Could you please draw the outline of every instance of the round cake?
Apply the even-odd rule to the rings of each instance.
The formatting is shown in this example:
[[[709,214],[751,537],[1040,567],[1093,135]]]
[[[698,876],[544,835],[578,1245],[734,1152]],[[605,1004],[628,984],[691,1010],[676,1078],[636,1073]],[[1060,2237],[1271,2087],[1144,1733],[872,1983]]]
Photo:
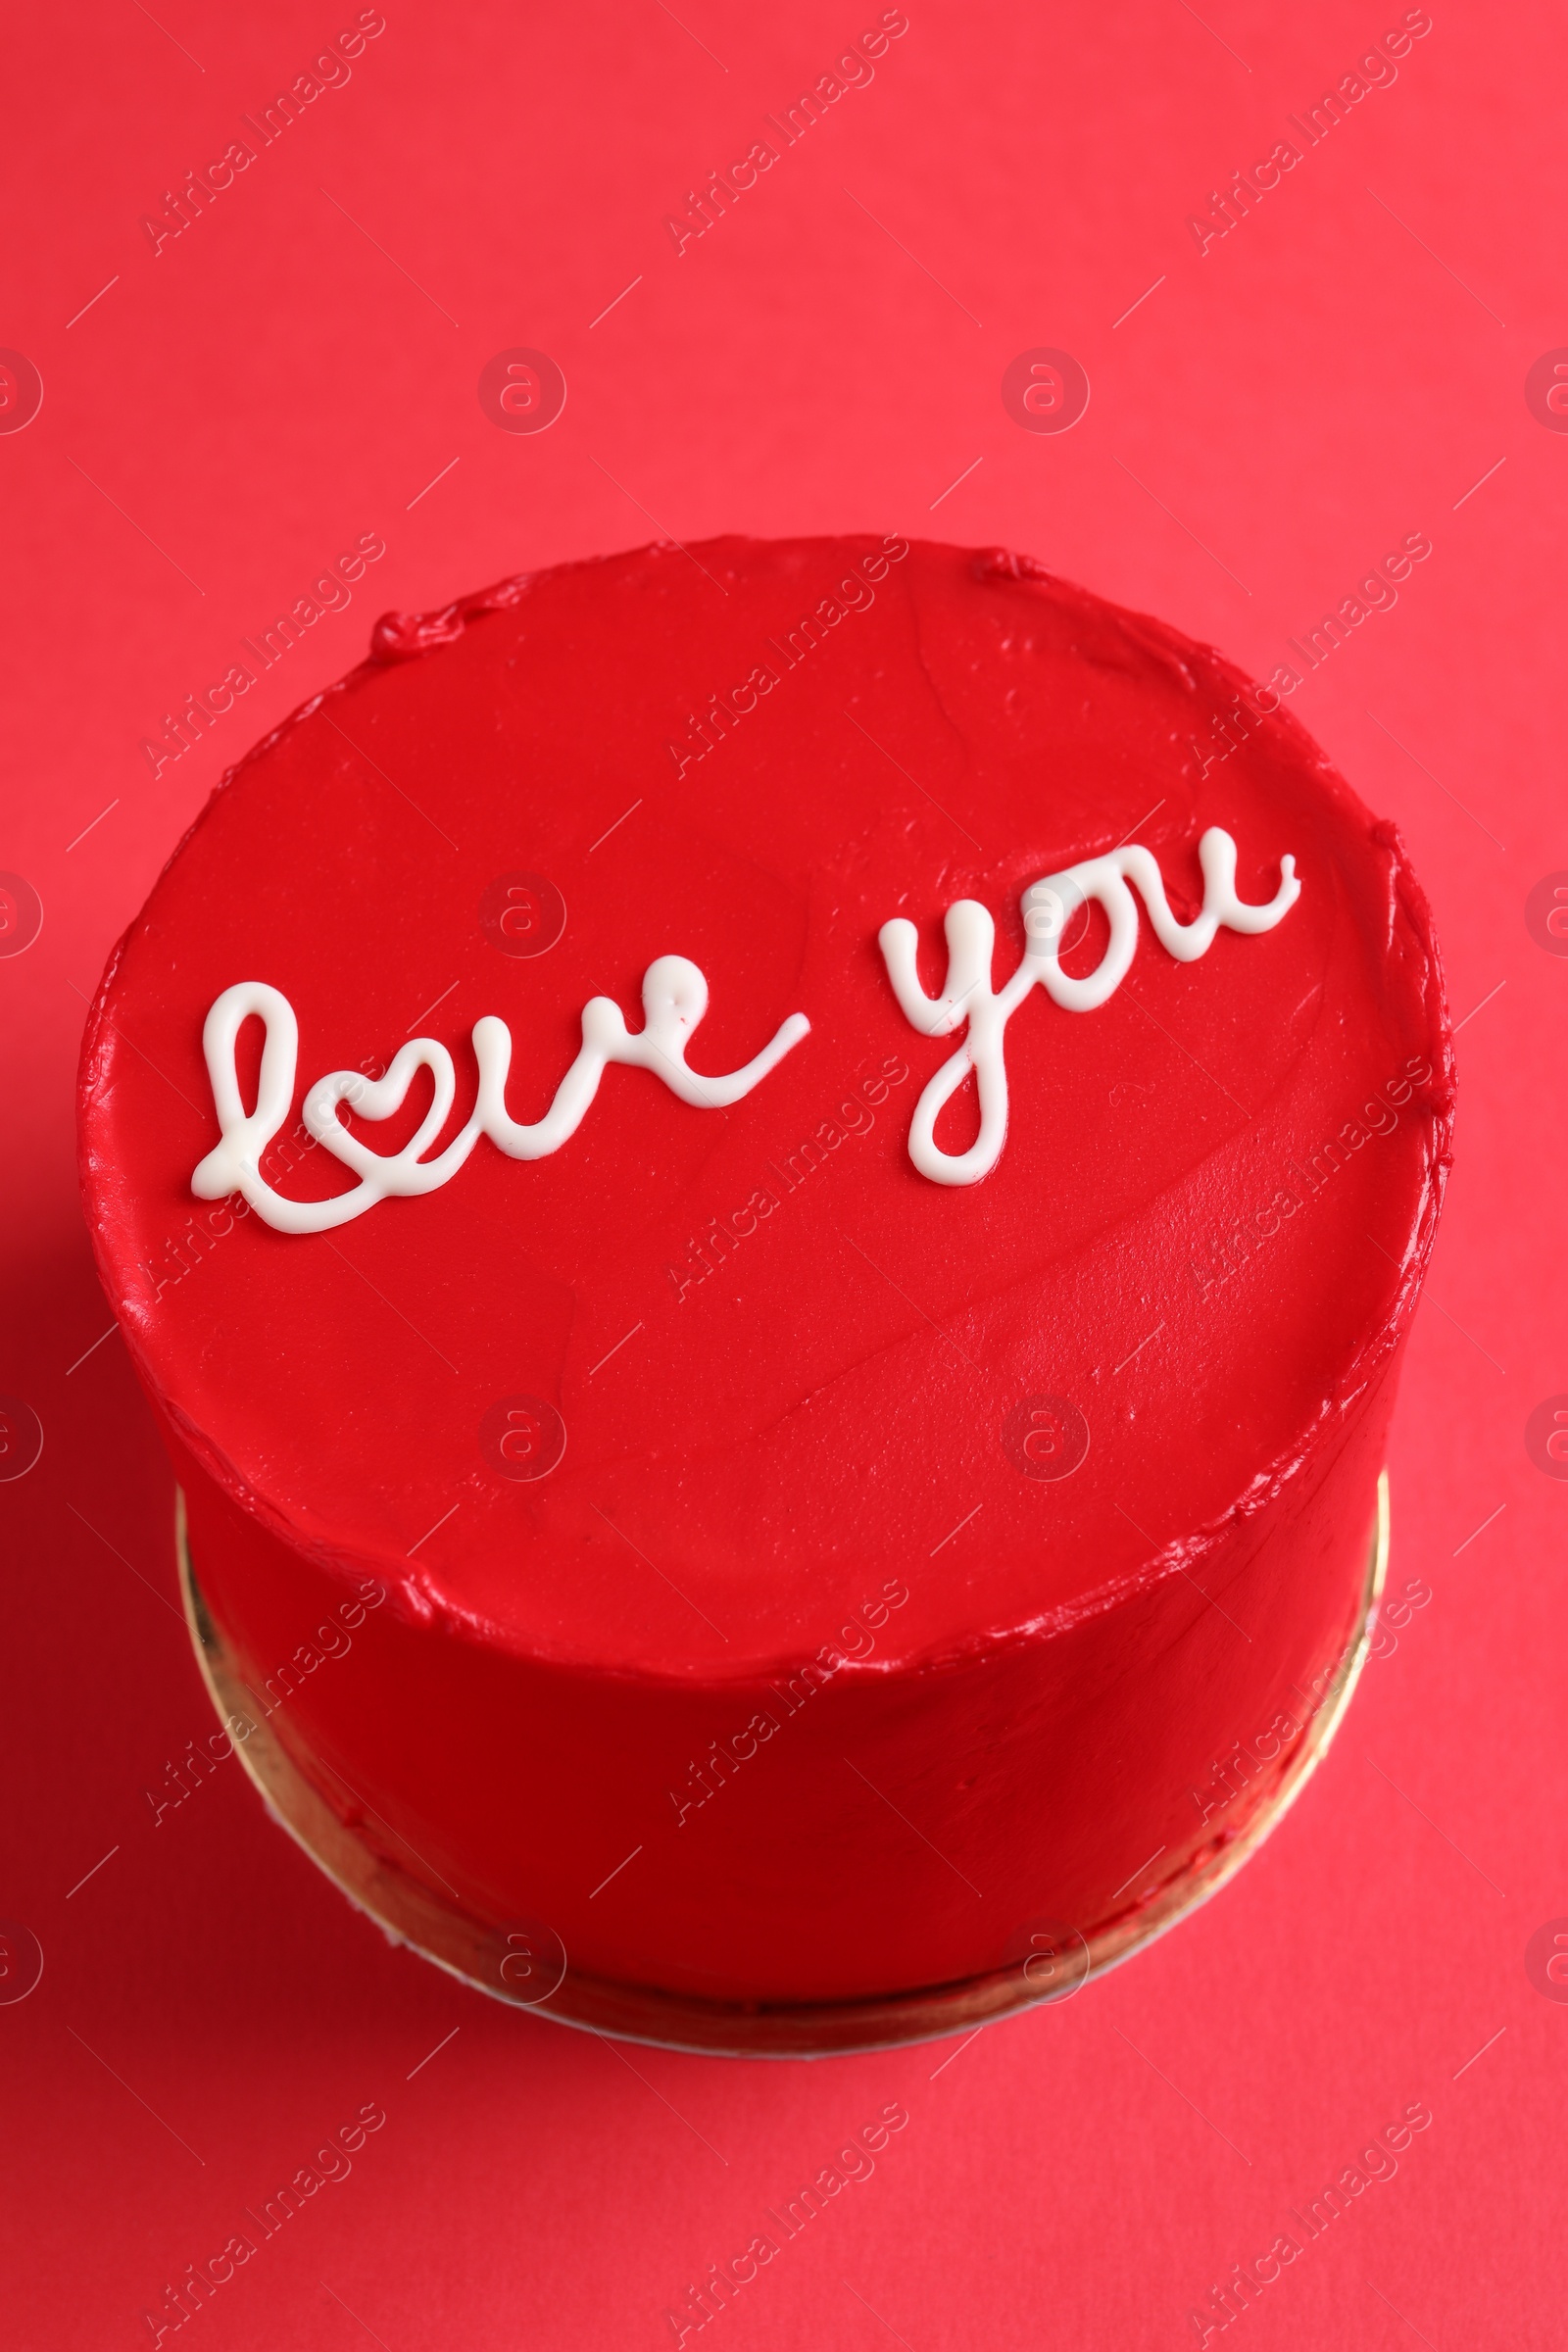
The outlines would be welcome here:
[[[113,956],[86,1031],[79,1093],[84,1198],[104,1284],[172,1453],[182,1496],[187,1602],[223,1727],[295,1835],[365,1907],[435,1959],[544,2013],[698,2047],[804,2051],[898,2040],[1072,1989],[1217,1886],[1278,1816],[1332,1730],[1357,1665],[1380,1571],[1379,1484],[1401,1349],[1433,1239],[1448,1154],[1452,1059],[1430,916],[1394,829],[1373,820],[1289,713],[1290,670],[1259,689],[1207,650],[1008,557],[881,537],[662,546],[514,579],[435,614],[386,616],[365,663],[280,725],[222,780]]]

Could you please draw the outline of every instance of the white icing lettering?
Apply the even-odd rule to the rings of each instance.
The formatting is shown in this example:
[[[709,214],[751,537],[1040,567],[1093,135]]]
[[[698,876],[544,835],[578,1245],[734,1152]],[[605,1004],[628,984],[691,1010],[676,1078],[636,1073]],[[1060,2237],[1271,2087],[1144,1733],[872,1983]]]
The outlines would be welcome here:
[[[1169,906],[1157,862],[1149,849],[1134,844],[1071,865],[1029,886],[1021,900],[1027,945],[1014,974],[999,994],[991,987],[995,927],[991,912],[977,901],[961,900],[949,906],[945,919],[949,968],[941,995],[928,997],[917,974],[915,925],[902,917],[884,923],[878,937],[895,994],[909,1024],[926,1036],[953,1035],[967,1022],[967,1037],[927,1083],[913,1112],[907,1152],[918,1172],[949,1187],[973,1184],[991,1172],[1002,1154],[1009,1111],[1004,1032],[1007,1021],[1037,983],[1065,1010],[1093,1011],[1110,999],[1130,968],[1138,934],[1138,906],[1128,883],[1136,885],[1160,944],[1178,960],[1191,961],[1206,954],[1220,926],[1245,935],[1272,930],[1300,895],[1292,856],[1282,857],[1280,888],[1266,905],[1246,905],[1235,894],[1237,845],[1225,830],[1211,826],[1202,836],[1198,849],[1205,885],[1202,909],[1190,924],[1181,923]],[[1102,905],[1110,932],[1102,960],[1092,973],[1074,978],[1060,968],[1059,949],[1076,912],[1091,900]],[[963,1152],[948,1153],[934,1142],[936,1118],[972,1071],[976,1077],[980,1116],[978,1139]]]
[[[386,1197],[425,1194],[445,1184],[465,1162],[481,1133],[512,1158],[532,1160],[554,1153],[574,1134],[594,1100],[604,1069],[612,1062],[650,1070],[682,1101],[699,1107],[727,1108],[752,1091],[809,1031],[805,1014],[791,1014],[764,1049],[734,1073],[708,1077],[691,1070],[685,1058],[688,1042],[709,1007],[708,984],[701,968],[683,956],[663,956],[649,966],[643,984],[644,1027],[634,1035],[613,1000],[595,996],[581,1012],[582,1046],[543,1117],[532,1125],[512,1119],[505,1101],[514,1041],[505,1022],[492,1014],[477,1020],[471,1033],[479,1081],[474,1110],[466,1125],[434,1159],[423,1158],[451,1112],[457,1087],[453,1059],[445,1045],[423,1037],[403,1046],[380,1080],[341,1069],[319,1080],[306,1096],[302,1116],[313,1137],[360,1178],[354,1189],[322,1200],[293,1200],[277,1193],[261,1174],[261,1160],[289,1114],[297,1073],[298,1026],[293,1007],[279,990],[260,981],[236,983],[217,998],[205,1021],[203,1043],[221,1138],[192,1173],[192,1193],[209,1200],[239,1193],[274,1230],[296,1234],[324,1232],[350,1221]],[[395,1116],[420,1067],[432,1074],[432,1102],[415,1136],[396,1153],[378,1153],[350,1133],[338,1114],[342,1102],[373,1122]],[[265,1032],[255,1111],[245,1111],[235,1056],[240,1026],[252,1015],[262,1018]]]

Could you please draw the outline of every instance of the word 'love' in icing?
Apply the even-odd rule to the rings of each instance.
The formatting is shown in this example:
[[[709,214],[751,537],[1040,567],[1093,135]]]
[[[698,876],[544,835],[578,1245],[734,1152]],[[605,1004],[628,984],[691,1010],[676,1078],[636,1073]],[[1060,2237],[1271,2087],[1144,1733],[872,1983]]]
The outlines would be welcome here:
[[[966,1039],[929,1080],[913,1112],[907,1152],[916,1169],[932,1181],[951,1186],[971,1185],[990,1173],[1001,1157],[1009,1110],[1004,1035],[1007,1021],[1037,983],[1067,1011],[1089,1011],[1102,1005],[1119,986],[1132,962],[1138,932],[1138,906],[1128,883],[1136,884],[1159,942],[1179,961],[1192,961],[1205,955],[1220,927],[1250,935],[1272,930],[1300,894],[1293,856],[1282,857],[1279,891],[1266,905],[1246,905],[1235,895],[1237,846],[1226,830],[1213,826],[1202,834],[1198,850],[1205,886],[1201,912],[1189,924],[1181,923],[1169,906],[1158,866],[1151,851],[1135,844],[1072,865],[1032,884],[1021,897],[1026,948],[1017,968],[1001,993],[994,993],[991,980],[995,928],[991,912],[977,901],[961,900],[951,905],[944,919],[949,960],[942,995],[929,998],[917,974],[915,926],[904,917],[883,924],[878,939],[897,999],[910,1025],[928,1036],[952,1035],[968,1022]],[[1109,940],[1097,969],[1081,978],[1063,973],[1058,956],[1068,924],[1089,900],[1099,901],[1109,922]],[[948,1153],[935,1143],[935,1120],[972,1071],[978,1084],[980,1122],[977,1140],[965,1152]]]
[[[581,1012],[582,1046],[543,1118],[531,1125],[513,1121],[504,1101],[514,1043],[506,1023],[494,1014],[481,1017],[471,1030],[479,1082],[474,1112],[459,1135],[433,1159],[422,1158],[451,1112],[455,1092],[454,1063],[445,1046],[425,1037],[404,1044],[379,1081],[341,1069],[319,1080],[307,1094],[302,1115],[312,1135],[361,1179],[351,1191],[321,1200],[292,1200],[278,1194],[260,1173],[261,1158],[289,1114],[297,1072],[299,1024],[283,993],[263,982],[237,983],[215,1000],[204,1024],[203,1043],[222,1141],[198,1164],[191,1181],[195,1196],[213,1200],[239,1191],[263,1220],[283,1233],[318,1233],[345,1224],[388,1196],[426,1194],[445,1184],[465,1162],[481,1133],[511,1157],[527,1161],[552,1154],[573,1135],[592,1102],[608,1063],[650,1069],[682,1101],[699,1107],[726,1108],[752,1091],[810,1029],[805,1014],[792,1013],[766,1047],[738,1071],[710,1077],[691,1071],[685,1059],[687,1043],[708,1009],[709,989],[701,968],[681,956],[663,956],[648,967],[641,992],[646,1025],[632,1035],[615,1001],[595,996]],[[415,1136],[397,1153],[377,1153],[353,1137],[337,1115],[342,1102],[371,1121],[396,1115],[419,1067],[431,1071],[434,1098]],[[242,1023],[254,1014],[264,1021],[265,1035],[255,1111],[245,1111],[237,1074],[236,1044]]]

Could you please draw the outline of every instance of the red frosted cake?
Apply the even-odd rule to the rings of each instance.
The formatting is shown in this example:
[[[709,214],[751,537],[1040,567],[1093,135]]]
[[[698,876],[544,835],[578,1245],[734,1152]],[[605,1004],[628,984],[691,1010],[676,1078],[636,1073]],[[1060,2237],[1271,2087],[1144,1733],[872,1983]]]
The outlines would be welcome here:
[[[479,1984],[565,2018],[704,2047],[807,2051],[927,2034],[1070,1988],[1191,1907],[1257,1841],[1319,1752],[1354,1675],[1379,1571],[1379,1483],[1401,1348],[1432,1242],[1447,1157],[1451,1056],[1428,911],[1393,829],[1372,819],[1288,713],[1212,654],[1015,559],[882,538],[662,547],[516,579],[433,615],[384,618],[367,662],[258,745],[214,795],[113,956],[87,1030],[80,1086],[84,1194],[103,1279],[172,1454],[184,1501],[186,1600],[226,1728],[288,1825],[367,1910]]]

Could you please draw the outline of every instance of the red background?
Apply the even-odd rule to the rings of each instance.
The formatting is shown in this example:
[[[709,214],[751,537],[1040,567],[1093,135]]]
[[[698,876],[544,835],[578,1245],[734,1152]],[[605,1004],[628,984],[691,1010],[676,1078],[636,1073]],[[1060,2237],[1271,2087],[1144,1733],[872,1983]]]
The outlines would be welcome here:
[[[0,2014],[12,2343],[27,2348],[150,2343],[141,2315],[368,2100],[387,2125],[188,2325],[208,2347],[659,2346],[666,2309],[895,2097],[911,2122],[718,2324],[738,2347],[1195,2343],[1187,2313],[1417,2098],[1435,2124],[1248,2312],[1253,2347],[1559,2342],[1563,2005],[1526,1975],[1529,1938],[1568,1909],[1560,1704],[1562,1489],[1525,1451],[1530,1410],[1568,1384],[1560,1269],[1561,1003],[1568,967],[1526,929],[1530,888],[1568,861],[1557,706],[1563,439],[1526,406],[1527,369],[1564,341],[1564,39],[1554,11],[1436,7],[1433,30],[1232,232],[1200,254],[1184,223],[1401,15],[1360,0],[1286,15],[1249,0],[1054,12],[911,0],[911,28],[718,225],[677,257],[662,220],[710,170],[736,159],[878,12],[811,1],[766,18],[730,0],[451,12],[389,0],[387,30],[210,210],[155,257],[138,220],[298,74],[355,11],[170,0],[14,23],[2,165],[12,246],[0,335],[42,372],[42,411],[1,444],[12,696],[0,860],[42,896],[42,934],[1,968],[5,1318],[0,1380],[44,1425],[38,1465],[1,1490],[6,1849],[0,1910],[39,1940],[42,1981]],[[381,1941],[270,1826],[233,1763],[155,1828],[145,1792],[210,1718],[175,1603],[169,1477],[90,1267],[73,1178],[73,1078],[84,1005],[110,947],[226,761],[362,651],[376,611],[430,606],[505,572],[665,535],[854,529],[1011,544],[1269,672],[1406,532],[1427,531],[1434,555],[1302,687],[1294,707],[1369,802],[1404,827],[1440,923],[1460,1037],[1459,1157],[1394,1440],[1394,1592],[1418,1576],[1432,1596],[1371,1664],[1334,1752],[1280,1834],[1211,1908],[1076,2000],[944,2046],[804,2066],[722,2063],[613,2045],[492,2006]],[[152,778],[139,742],[367,529],[388,556],[201,745]],[[570,392],[548,433],[501,432],[475,397],[485,361],[518,344],[551,354]],[[1042,344],[1072,353],[1094,392],[1072,432],[1024,432],[999,397],[1008,361]]]

